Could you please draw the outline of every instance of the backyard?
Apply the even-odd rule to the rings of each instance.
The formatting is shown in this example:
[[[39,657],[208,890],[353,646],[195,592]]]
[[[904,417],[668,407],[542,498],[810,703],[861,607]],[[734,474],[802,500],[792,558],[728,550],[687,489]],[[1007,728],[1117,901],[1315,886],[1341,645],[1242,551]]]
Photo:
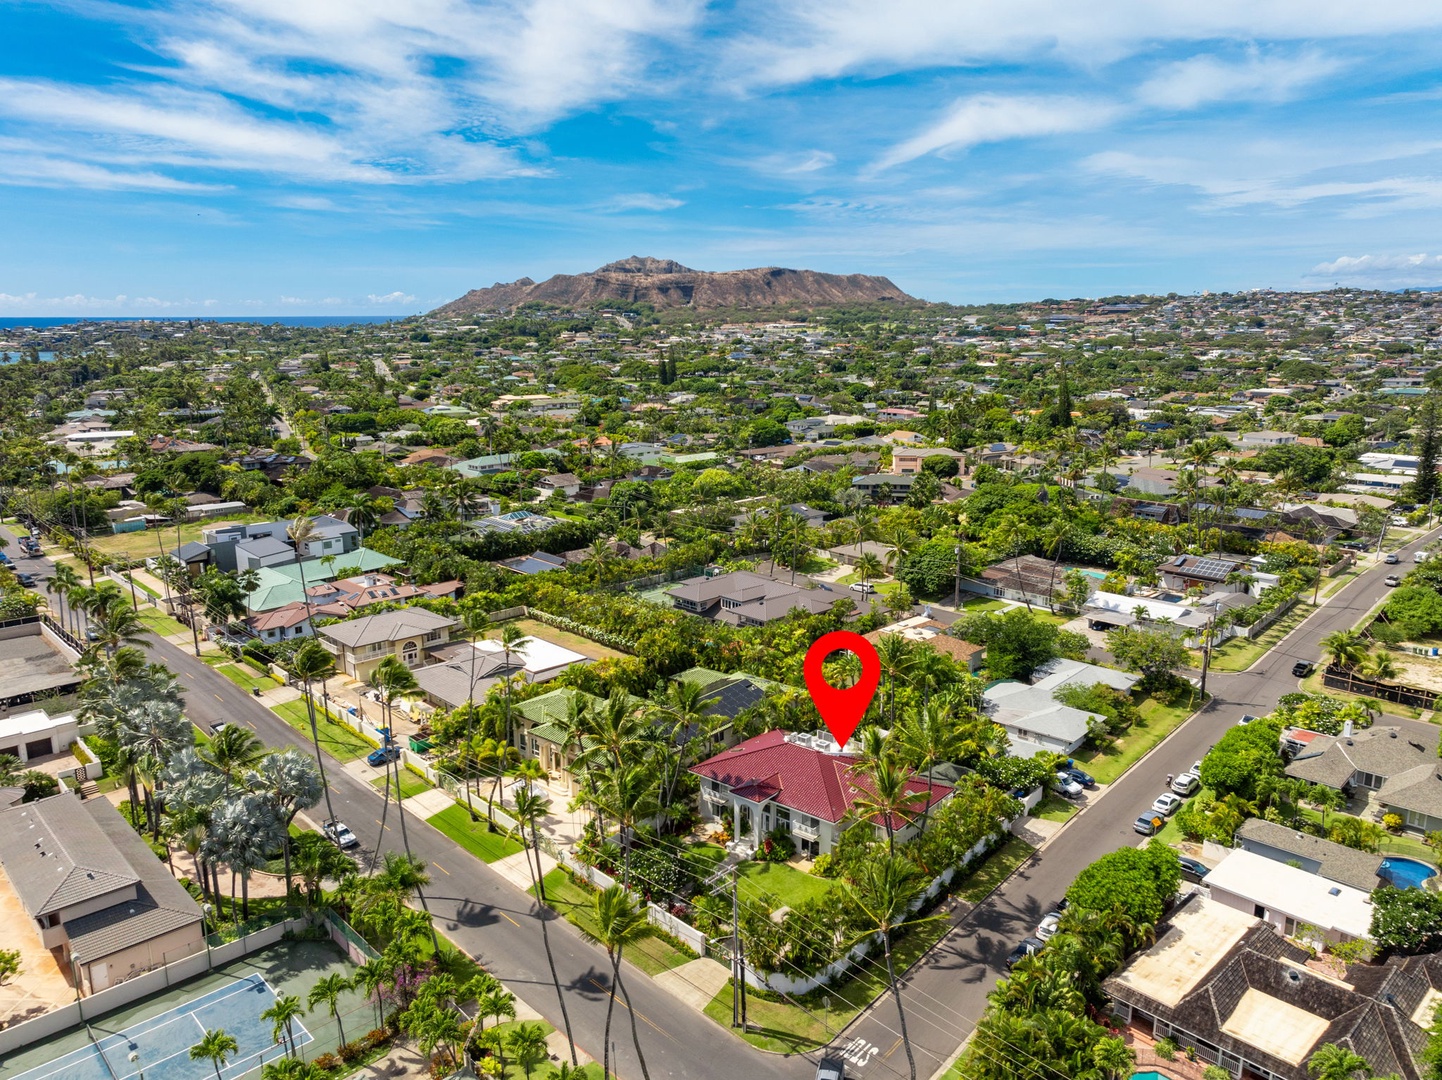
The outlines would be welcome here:
[[[529,636],[535,636],[594,659],[622,659],[625,654],[606,647],[579,635],[551,627],[537,620],[522,618],[506,624],[515,626]]]
[[[739,890],[742,895],[767,903],[774,908],[793,907],[800,903],[823,896],[839,884],[834,880],[815,876],[788,865],[746,860],[739,864]],[[725,850],[715,844],[697,844],[688,849],[687,856],[695,868],[699,877],[703,879],[725,858]]]
[[[219,522],[214,520],[183,523],[178,530],[172,526],[96,537],[91,544],[97,552],[132,559],[157,557],[163,549],[166,553],[187,542],[200,542],[202,530],[215,527]],[[225,522],[255,523],[268,520],[262,516],[253,514],[235,514],[224,517]]]

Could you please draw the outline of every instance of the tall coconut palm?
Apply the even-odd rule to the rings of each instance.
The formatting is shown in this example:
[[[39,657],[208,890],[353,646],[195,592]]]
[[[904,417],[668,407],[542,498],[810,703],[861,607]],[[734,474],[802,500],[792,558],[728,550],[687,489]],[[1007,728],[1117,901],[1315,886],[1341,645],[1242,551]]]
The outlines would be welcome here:
[[[603,816],[617,823],[622,850],[622,885],[630,888],[630,865],[636,827],[651,820],[661,813],[662,807],[657,797],[658,779],[650,761],[624,766],[599,774],[589,797]]]
[[[324,770],[324,756],[319,745],[318,730],[312,684],[317,679],[324,680],[335,671],[334,661],[331,654],[317,641],[312,639],[301,645],[292,658],[291,667],[292,676],[301,680],[303,685],[314,748],[326,804],[327,820],[335,820],[329,789]]]
[[[909,1067],[910,1080],[916,1080],[916,1067],[894,965],[892,946],[893,935],[906,925],[921,921],[912,917],[912,906],[922,891],[922,876],[915,866],[903,858],[890,855],[886,858],[869,860],[861,865],[852,889],[853,896],[866,921],[868,934],[874,933],[881,937],[889,987],[897,1008],[900,1032]]]
[[[502,647],[504,665],[507,673],[504,682],[505,723],[504,736],[507,742],[511,742],[513,736],[511,711],[513,686],[509,672],[513,655],[523,657],[527,650],[527,634],[514,624],[506,624],[499,629],[498,639]]]
[[[529,851],[527,865],[530,870],[538,903],[536,913],[542,932],[543,943],[554,987],[557,994],[573,1065],[579,1065],[567,1007],[566,996],[560,983],[549,938],[544,877],[542,870],[538,823],[549,812],[550,801],[525,788],[518,792],[512,812],[516,820],[521,841]]]
[[[239,1051],[238,1040],[223,1029],[206,1029],[200,1042],[189,1048],[189,1060],[209,1060],[214,1068],[217,1080],[222,1080],[221,1070],[231,1055]]]
[[[70,599],[83,585],[82,580],[69,562],[56,563],[53,574],[48,584],[48,590],[60,599],[59,613],[62,626],[78,636],[78,625],[74,625],[77,614],[71,610]]]
[[[929,792],[912,791],[908,788],[911,778],[910,771],[886,757],[865,764],[857,770],[858,789],[851,813],[862,822],[878,816],[887,836],[889,854],[894,854],[896,829],[907,825],[929,798]]]
[[[200,758],[224,778],[227,789],[235,789],[246,771],[258,765],[267,752],[265,746],[254,733],[236,724],[229,724],[211,737],[209,744],[200,750]]]
[[[342,995],[353,988],[353,983],[339,973],[333,973],[322,978],[311,988],[307,997],[307,1008],[313,1013],[318,1007],[324,1005],[330,1016],[336,1020],[340,1040],[338,1049],[346,1044],[339,1008],[339,1000]]]
[[[598,944],[605,948],[612,967],[612,989],[608,998],[603,1037],[603,1080],[610,1078],[610,1035],[617,990],[625,1001],[630,1019],[633,1042],[645,1080],[649,1080],[649,1073],[639,1041],[633,1009],[621,973],[621,963],[625,948],[653,935],[654,931],[645,912],[636,906],[628,892],[618,884],[593,894],[593,930],[582,928],[582,936],[593,944]]]
[[[896,716],[896,699],[897,681],[905,678],[910,669],[918,648],[917,644],[896,633],[882,634],[876,646],[876,652],[880,662],[881,675],[886,679],[889,703],[889,722],[894,725]]]
[[[966,735],[946,709],[935,702],[907,714],[892,734],[902,762],[914,769],[924,769],[928,786],[932,781],[932,771],[937,764],[959,761],[966,751]],[[922,810],[922,833],[926,830],[930,801],[929,796]]]
[[[302,600],[305,605],[307,623],[313,627],[313,609],[306,579],[305,568],[307,557],[307,546],[316,536],[317,528],[313,519],[305,515],[296,518],[286,530],[287,536],[295,547],[297,560],[296,565],[302,590]]]
[[[294,1029],[294,1022],[306,1011],[298,996],[283,994],[276,997],[273,1004],[260,1014],[261,1019],[272,1021],[272,1037],[275,1042],[283,1043],[287,1056],[295,1054]]]

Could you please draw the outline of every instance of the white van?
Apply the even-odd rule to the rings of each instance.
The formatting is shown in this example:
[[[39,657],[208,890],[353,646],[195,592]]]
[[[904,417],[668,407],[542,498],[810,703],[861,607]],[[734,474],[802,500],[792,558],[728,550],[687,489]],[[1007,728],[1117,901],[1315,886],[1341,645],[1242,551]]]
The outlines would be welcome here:
[[[1427,552],[1419,550],[1414,553],[1414,563],[1424,563],[1429,557]]]

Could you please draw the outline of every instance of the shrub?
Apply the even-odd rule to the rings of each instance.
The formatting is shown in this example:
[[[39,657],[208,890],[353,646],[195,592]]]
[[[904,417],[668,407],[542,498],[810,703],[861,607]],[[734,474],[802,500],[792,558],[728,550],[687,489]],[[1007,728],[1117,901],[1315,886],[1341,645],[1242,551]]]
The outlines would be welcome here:
[[[1156,1043],[1154,1049],[1158,1057],[1165,1061],[1170,1061],[1175,1058],[1178,1046],[1175,1040],[1169,1037],[1166,1037]]]
[[[1400,833],[1404,822],[1402,817],[1395,813],[1387,813],[1383,816],[1382,823],[1384,828],[1393,833]]]
[[[815,876],[826,878],[835,877],[836,870],[830,853],[825,853],[817,856],[813,861],[812,872]]]
[[[769,833],[763,840],[756,853],[756,860],[782,864],[795,855],[795,844],[788,832],[778,828]]]
[[[389,1041],[388,1033],[384,1029],[376,1028],[367,1033],[363,1040],[368,1050],[379,1046],[383,1045]]]
[[[341,1063],[339,1058],[334,1054],[326,1052],[319,1055],[314,1059],[313,1064],[318,1068],[324,1071],[334,1070]]]
[[[345,1043],[337,1052],[341,1062],[345,1064],[351,1064],[360,1059],[366,1053],[367,1047],[359,1041]]]
[[[1228,1070],[1218,1065],[1207,1065],[1203,1071],[1202,1076],[1202,1080],[1232,1080],[1232,1076]]]

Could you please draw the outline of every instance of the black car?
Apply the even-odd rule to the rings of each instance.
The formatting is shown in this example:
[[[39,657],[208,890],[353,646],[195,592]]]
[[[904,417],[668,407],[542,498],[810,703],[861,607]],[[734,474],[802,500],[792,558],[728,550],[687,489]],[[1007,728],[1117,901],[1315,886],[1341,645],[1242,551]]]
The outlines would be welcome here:
[[[1070,766],[1061,770],[1071,779],[1078,784],[1087,789],[1091,789],[1096,787],[1096,780],[1089,774],[1080,769]]]
[[[1303,678],[1308,676],[1314,671],[1315,667],[1313,663],[1305,661],[1298,661],[1292,667],[1291,672],[1294,677]]]
[[[1209,868],[1198,860],[1179,854],[1178,859],[1181,869],[1183,878],[1189,881],[1200,883],[1203,878],[1209,873]]]
[[[1039,952],[1044,946],[1044,942],[1034,937],[1027,937],[1018,943],[1006,957],[1005,966],[1009,970],[1022,960]]]
[[[15,575],[18,583],[23,587],[28,589],[36,586],[37,580],[34,574],[23,572],[17,572]]]

